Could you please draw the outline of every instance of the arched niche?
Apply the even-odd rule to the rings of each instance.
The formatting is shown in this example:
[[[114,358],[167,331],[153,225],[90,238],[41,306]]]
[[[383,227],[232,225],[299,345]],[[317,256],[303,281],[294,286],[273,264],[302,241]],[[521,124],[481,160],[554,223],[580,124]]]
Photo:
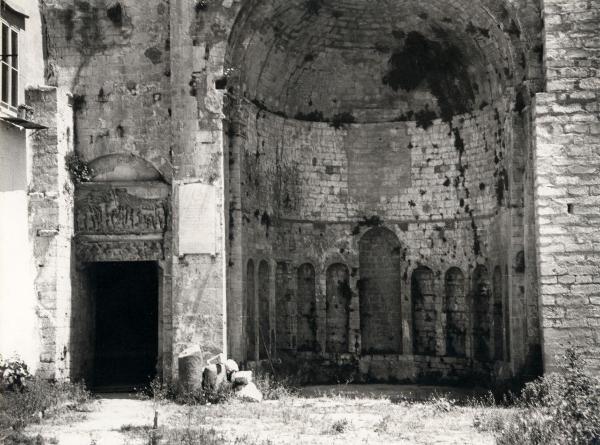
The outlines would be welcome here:
[[[473,303],[473,337],[474,359],[481,361],[488,361],[491,357],[491,349],[490,345],[491,341],[491,291],[488,270],[485,266],[479,266],[474,270],[472,295]]]
[[[297,271],[297,351],[317,351],[317,324],[315,276],[315,270],[312,264],[306,263],[300,266]]]
[[[349,272],[348,268],[345,264],[338,263],[328,266],[326,274],[326,352],[335,353],[341,353],[348,352],[349,307],[352,295],[349,283]]]
[[[276,327],[277,351],[290,351],[296,349],[296,299],[291,284],[292,266],[286,262],[278,262],[275,275],[275,293],[276,315]]]
[[[94,182],[128,182],[151,181],[164,181],[160,172],[148,161],[132,154],[117,153],[100,157],[93,160],[88,163],[92,176],[91,180]]]
[[[360,277],[359,288],[361,340],[363,354],[402,353],[401,282],[400,268],[401,264],[401,245],[396,235],[391,231],[385,228],[378,227],[370,230],[359,240],[359,265]]]
[[[493,325],[494,347],[494,359],[498,361],[504,360],[504,344],[505,340],[504,335],[504,287],[503,278],[500,266],[494,268],[493,279]]]
[[[255,269],[254,262],[251,258],[247,263],[246,276],[245,303],[245,323],[246,353],[246,360],[251,361],[256,360],[256,308],[256,301],[255,297],[256,293],[255,280]]]
[[[270,270],[268,262],[264,260],[260,262],[258,272],[258,304],[259,308],[258,321],[258,326],[259,330],[258,334],[259,346],[259,360],[268,359],[271,354],[271,335],[270,308],[270,291],[269,287],[270,279]]]
[[[411,279],[411,294],[412,308],[413,330],[413,353],[417,355],[436,355],[436,322],[437,318],[436,303],[436,297],[434,289],[434,275],[431,269],[421,266],[413,271]]]
[[[446,300],[444,305],[446,317],[446,356],[463,357],[466,355],[466,338],[468,323],[468,310],[466,296],[465,281],[463,272],[457,268],[452,268],[447,271],[445,278],[445,296]]]

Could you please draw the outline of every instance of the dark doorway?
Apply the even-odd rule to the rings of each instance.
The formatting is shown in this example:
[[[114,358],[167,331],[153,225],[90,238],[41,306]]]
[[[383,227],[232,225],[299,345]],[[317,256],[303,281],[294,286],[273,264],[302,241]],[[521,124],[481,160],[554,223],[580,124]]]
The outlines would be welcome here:
[[[145,385],[155,377],[158,351],[158,268],[155,262],[117,262],[115,263],[98,263],[93,266],[93,286],[95,297],[95,343],[94,366],[94,387],[101,390],[126,390]]]

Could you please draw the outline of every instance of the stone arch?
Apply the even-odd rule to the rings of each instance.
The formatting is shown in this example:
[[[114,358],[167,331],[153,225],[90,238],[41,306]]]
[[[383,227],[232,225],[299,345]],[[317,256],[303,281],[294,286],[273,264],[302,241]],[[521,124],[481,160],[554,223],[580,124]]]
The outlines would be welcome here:
[[[136,155],[125,153],[115,153],[96,158],[88,163],[89,167],[92,172],[92,181],[97,182],[126,182],[149,181],[164,181],[163,177],[159,171],[148,161]]]
[[[255,268],[253,259],[249,259],[247,263],[246,272],[245,312],[245,323],[246,353],[246,361],[252,361],[256,360],[256,297],[255,274]]]
[[[444,306],[446,315],[446,355],[450,356],[463,357],[466,355],[466,337],[468,322],[468,311],[465,288],[465,280],[463,272],[459,268],[453,267],[447,271],[445,278],[445,302]]]
[[[297,271],[297,351],[317,351],[317,322],[316,299],[316,283],[315,270],[312,264],[306,263],[300,266]]]
[[[494,359],[500,361],[504,359],[504,308],[503,303],[504,287],[503,278],[500,266],[496,266],[494,270],[492,283],[493,295],[493,326],[494,348]]]
[[[267,260],[260,261],[258,272],[258,304],[259,308],[258,319],[259,320],[258,325],[259,355],[259,359],[268,359],[271,353],[271,333],[270,310],[270,268]]]
[[[401,263],[401,246],[397,237],[392,231],[381,227],[369,230],[359,241],[359,263],[360,279],[359,283],[360,319],[362,350],[364,354],[402,353],[401,281],[400,267]]]
[[[491,316],[490,318],[491,292],[487,267],[479,265],[474,271],[472,296],[473,306],[473,337],[474,359],[481,361],[489,361],[491,350],[490,346],[491,340]]]
[[[436,323],[437,317],[435,287],[433,271],[427,267],[421,266],[414,270],[411,277],[411,292],[412,308],[413,330],[413,353],[417,355],[436,355]]]
[[[349,282],[349,271],[347,265],[340,263],[336,263],[329,266],[326,273],[326,352],[337,353],[343,353],[348,351],[349,308],[352,295]]]

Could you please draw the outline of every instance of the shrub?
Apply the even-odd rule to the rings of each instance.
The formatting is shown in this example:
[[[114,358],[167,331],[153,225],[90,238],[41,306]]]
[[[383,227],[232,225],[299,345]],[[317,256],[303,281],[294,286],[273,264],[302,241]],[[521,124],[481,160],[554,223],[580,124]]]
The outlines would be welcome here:
[[[90,395],[83,385],[67,383],[56,383],[34,377],[25,377],[21,387],[12,387],[17,389],[10,389],[6,385],[0,392],[0,431],[11,430],[20,431],[29,424],[40,422],[41,418],[49,417],[65,409],[77,408],[90,401]]]
[[[499,431],[496,443],[499,445],[525,445],[574,444],[579,442],[564,441],[558,437],[554,436],[555,432],[551,426],[552,420],[541,411],[535,410],[528,412],[523,412],[511,416]]]
[[[18,358],[4,360],[0,354],[0,389],[5,389],[11,391],[23,391],[26,386],[26,382],[31,376],[28,370],[27,364]]]
[[[559,362],[559,372],[547,375],[526,385],[516,403],[519,411],[506,419],[496,419],[492,422],[479,419],[476,425],[481,429],[487,427],[498,432],[497,443],[503,445],[532,444],[530,445],[563,444],[581,445],[588,444],[600,444],[600,380],[586,373],[584,361],[580,352],[570,347]]]
[[[514,411],[505,410],[493,410],[475,416],[474,423],[475,428],[479,431],[490,432],[496,435],[500,433],[504,430],[506,424],[513,422]],[[476,406],[478,408],[482,408],[482,405]]]
[[[39,433],[36,437],[31,437],[27,436],[20,432],[10,432],[7,436],[3,438],[2,445],[44,445],[48,443]],[[49,442],[52,443],[57,443],[55,442]]]
[[[88,182],[92,180],[93,175],[93,171],[85,161],[75,152],[71,152],[65,156],[66,167],[69,172],[71,179],[74,183]]]

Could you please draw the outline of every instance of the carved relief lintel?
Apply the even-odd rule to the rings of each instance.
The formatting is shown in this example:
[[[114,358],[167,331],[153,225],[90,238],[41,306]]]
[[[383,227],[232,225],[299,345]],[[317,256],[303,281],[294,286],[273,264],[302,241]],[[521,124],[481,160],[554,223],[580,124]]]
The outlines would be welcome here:
[[[83,189],[77,191],[75,207],[75,225],[77,234],[151,234],[164,233],[168,225],[168,217],[169,201],[168,196],[160,197],[145,197],[144,194],[127,187],[105,187],[97,189]]]
[[[77,259],[82,262],[138,261],[158,261],[164,259],[164,249],[162,240],[134,239],[126,240],[78,240],[76,243],[76,251]]]

